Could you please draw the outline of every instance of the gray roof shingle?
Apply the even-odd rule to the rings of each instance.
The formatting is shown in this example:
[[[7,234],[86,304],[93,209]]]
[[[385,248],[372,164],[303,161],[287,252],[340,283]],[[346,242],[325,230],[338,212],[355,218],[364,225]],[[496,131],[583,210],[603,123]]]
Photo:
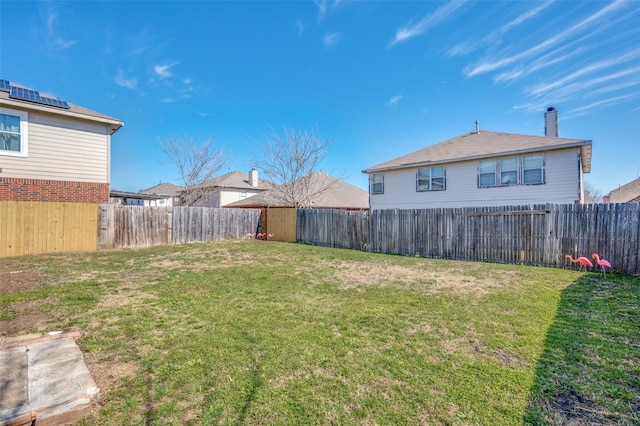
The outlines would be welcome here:
[[[640,178],[638,178],[610,192],[603,197],[606,202],[615,203],[636,202],[640,202]]]
[[[273,184],[259,178],[257,187],[251,187],[249,180],[249,174],[238,171],[233,171],[215,178],[203,183],[202,186],[206,187],[221,188],[251,189],[262,190],[266,190],[272,188]]]
[[[153,194],[169,196],[177,196],[179,192],[183,190],[185,187],[165,182],[151,187],[146,189],[142,189],[138,192],[146,194]]]
[[[362,170],[367,173],[429,165],[464,161],[484,158],[544,151],[574,147],[580,147],[584,173],[589,173],[591,166],[591,140],[586,140],[524,135],[487,131],[478,131],[464,134],[405,155]]]
[[[312,208],[319,208],[354,209],[369,209],[369,203],[368,192],[341,180],[323,173],[313,173],[309,184],[311,193],[315,192],[322,188],[328,188],[320,192],[312,201]],[[273,189],[224,206],[231,208],[243,207],[292,207],[289,203],[283,200],[281,195],[277,189]]]

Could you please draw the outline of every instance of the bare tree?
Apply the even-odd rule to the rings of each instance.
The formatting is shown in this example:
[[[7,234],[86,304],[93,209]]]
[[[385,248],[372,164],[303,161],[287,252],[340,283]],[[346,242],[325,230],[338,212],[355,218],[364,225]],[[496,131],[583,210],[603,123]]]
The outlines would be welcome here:
[[[168,157],[170,163],[176,166],[185,189],[180,194],[177,203],[184,206],[194,206],[206,193],[207,189],[206,182],[214,178],[217,173],[226,166],[228,161],[223,149],[216,146],[211,137],[201,143],[197,143],[195,139],[187,135],[169,135],[160,139],[159,143],[162,150]]]
[[[259,156],[254,161],[255,167],[261,169],[265,179],[277,185],[271,192],[278,203],[289,205],[300,208],[312,207],[315,198],[329,189],[333,181],[327,176],[318,174],[321,161],[325,158],[328,148],[332,141],[317,134],[316,127],[309,131],[303,130],[296,130],[285,126],[280,133],[274,131],[266,137],[266,142],[259,146]]]
[[[603,192],[599,189],[594,186],[591,182],[585,181],[584,186],[585,194],[586,196],[584,202],[588,204],[597,204],[603,202]]]

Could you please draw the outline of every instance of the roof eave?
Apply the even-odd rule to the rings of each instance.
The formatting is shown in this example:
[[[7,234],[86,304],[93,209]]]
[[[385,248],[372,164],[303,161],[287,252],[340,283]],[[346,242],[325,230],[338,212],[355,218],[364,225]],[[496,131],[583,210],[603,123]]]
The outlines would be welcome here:
[[[462,162],[486,158],[503,157],[503,156],[516,155],[532,152],[539,152],[576,147],[581,147],[582,160],[584,173],[589,173],[591,166],[591,148],[592,140],[582,140],[580,141],[557,145],[500,152],[486,154],[433,161],[426,161],[410,163],[404,163],[400,165],[384,167],[374,167],[362,170],[362,172],[367,174],[377,172],[419,167]],[[588,153],[586,153],[587,150],[582,148],[589,146]]]
[[[110,117],[101,117],[85,114],[75,112],[60,108],[53,109],[47,106],[43,106],[36,104],[26,104],[23,102],[17,102],[10,99],[2,99],[2,104],[5,105],[26,109],[40,111],[48,113],[54,113],[70,117],[103,123],[110,125],[111,134],[115,133],[120,128],[124,125],[124,122]]]

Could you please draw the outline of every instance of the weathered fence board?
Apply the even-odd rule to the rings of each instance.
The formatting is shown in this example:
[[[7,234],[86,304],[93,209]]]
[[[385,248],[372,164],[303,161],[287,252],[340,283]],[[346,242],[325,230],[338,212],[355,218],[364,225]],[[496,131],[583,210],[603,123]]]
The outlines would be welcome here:
[[[250,209],[233,209],[194,207],[173,207],[127,206],[111,204],[99,205],[98,214],[98,250],[123,248],[144,247],[192,242],[215,241],[242,237],[255,231],[260,214],[260,210]]]
[[[383,253],[506,263],[521,263],[529,265],[567,266],[566,254],[589,257],[594,253],[598,253],[612,262],[618,271],[640,275],[640,203],[625,204],[550,205],[411,210],[380,210],[352,212],[340,210],[302,209],[297,212],[297,242]]]

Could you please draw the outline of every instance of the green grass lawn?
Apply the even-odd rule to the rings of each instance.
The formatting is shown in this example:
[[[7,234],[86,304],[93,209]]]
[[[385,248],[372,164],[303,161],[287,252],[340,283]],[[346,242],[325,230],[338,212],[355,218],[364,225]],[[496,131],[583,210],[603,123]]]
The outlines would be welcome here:
[[[460,425],[574,424],[640,424],[640,278],[624,275],[590,273],[546,268],[414,258],[274,242],[245,240],[83,254],[67,254],[0,259],[0,278],[14,280],[10,291],[0,289],[0,337],[39,331],[81,331],[78,343],[101,391],[100,410],[84,424],[427,424]]]

